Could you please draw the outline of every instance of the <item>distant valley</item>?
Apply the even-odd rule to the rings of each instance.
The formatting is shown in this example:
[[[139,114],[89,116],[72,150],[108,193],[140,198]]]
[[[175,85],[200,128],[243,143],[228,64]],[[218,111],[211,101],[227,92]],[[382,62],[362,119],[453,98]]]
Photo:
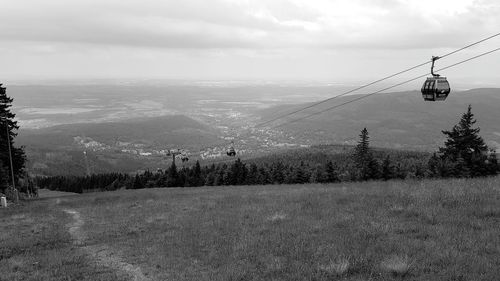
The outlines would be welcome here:
[[[339,98],[263,127],[257,127],[259,123],[290,112],[308,105],[307,101],[328,98],[332,92],[340,92],[350,87],[345,85],[323,86],[299,85],[212,85],[134,85],[76,85],[15,86],[8,89],[15,100],[14,110],[21,125],[17,143],[25,146],[29,158],[28,169],[35,174],[81,174],[99,172],[132,172],[148,169],[167,168],[170,164],[170,158],[166,156],[166,150],[176,148],[186,149],[194,161],[199,160],[205,163],[230,160],[225,155],[225,150],[233,141],[240,157],[246,158],[257,157],[282,149],[306,147],[319,144],[356,144],[361,129],[366,127],[370,134],[371,145],[379,147],[426,151],[433,151],[443,143],[444,137],[440,130],[450,130],[470,103],[481,130],[481,134],[491,147],[500,149],[500,89],[477,89],[460,92],[453,92],[445,102],[423,102],[419,91],[379,94],[294,123],[286,123],[293,119],[345,103],[359,97],[354,95]]]

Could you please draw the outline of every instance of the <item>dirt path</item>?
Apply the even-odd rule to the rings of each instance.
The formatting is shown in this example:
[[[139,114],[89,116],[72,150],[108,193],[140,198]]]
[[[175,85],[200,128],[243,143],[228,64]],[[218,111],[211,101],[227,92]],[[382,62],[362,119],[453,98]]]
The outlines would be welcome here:
[[[106,245],[91,245],[85,246],[84,243],[86,239],[85,233],[80,228],[85,224],[79,212],[75,210],[66,209],[63,211],[72,216],[73,220],[72,222],[68,224],[68,231],[74,239],[74,243],[83,249],[89,255],[94,258],[97,263],[128,275],[132,278],[133,281],[151,281],[151,279],[145,276],[140,268],[124,261],[121,257],[117,255]]]

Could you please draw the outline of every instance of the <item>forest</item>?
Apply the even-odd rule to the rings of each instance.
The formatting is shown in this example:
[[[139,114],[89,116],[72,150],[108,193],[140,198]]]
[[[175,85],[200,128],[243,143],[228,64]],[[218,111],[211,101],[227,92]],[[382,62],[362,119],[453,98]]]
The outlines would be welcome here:
[[[357,146],[324,145],[305,149],[289,150],[283,153],[243,161],[239,158],[232,163],[221,163],[202,167],[198,161],[193,166],[178,168],[174,162],[167,170],[153,172],[149,171],[133,176],[119,173],[99,174],[88,176],[61,176],[36,178],[36,182],[40,188],[81,193],[91,191],[164,187],[183,187],[240,185],[295,184],[377,180],[463,177],[467,178],[497,175],[500,169],[495,151],[489,148],[479,134],[480,129],[474,126],[476,122],[470,106],[462,116],[458,124],[449,131],[441,131],[447,138],[443,147],[433,154],[419,152],[370,148],[369,131],[365,128],[361,131]]]
[[[179,168],[174,164],[164,171],[146,172],[134,175],[116,173],[96,174],[89,176],[65,176],[41,177],[36,179],[36,183],[40,188],[81,193],[93,191],[107,191],[121,189],[134,189],[160,187],[187,187],[233,185],[301,184],[308,183],[326,183],[352,181],[406,179],[486,176],[497,174],[500,170],[495,154],[489,155],[481,174],[465,174],[463,165],[446,159],[442,159],[436,154],[421,152],[390,150],[385,149],[369,150],[371,156],[368,162],[362,162],[356,161],[356,146],[341,152],[331,155],[316,153],[309,154],[307,149],[291,151],[285,154],[278,154],[245,161],[238,159],[231,163],[224,163],[201,166],[198,161],[194,166]]]

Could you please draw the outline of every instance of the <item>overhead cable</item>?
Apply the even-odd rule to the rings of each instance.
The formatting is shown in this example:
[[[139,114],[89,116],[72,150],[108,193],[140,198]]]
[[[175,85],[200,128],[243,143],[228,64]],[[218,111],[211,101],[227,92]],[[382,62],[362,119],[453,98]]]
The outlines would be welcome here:
[[[312,113],[302,117],[288,121],[271,128],[276,128],[281,127],[288,124],[294,123],[313,116],[318,115],[323,113],[343,106],[360,100],[382,92],[408,83],[427,76],[431,73],[429,73],[419,76],[391,86],[368,94],[363,95],[352,100],[327,108],[317,112]],[[491,50],[469,58],[450,65],[439,69],[436,71],[440,71],[451,68],[478,58],[492,53],[500,50],[500,47],[495,49]]]
[[[362,89],[391,78],[423,66],[432,62],[432,60],[429,60],[406,69],[384,77],[382,78],[342,93],[336,96],[328,98],[312,104],[293,111],[279,116],[258,124],[254,127],[260,127],[270,123],[289,116],[319,105],[349,94]],[[491,39],[495,37],[500,36],[500,32],[495,34],[477,41],[455,50],[437,57],[442,58],[449,56],[466,49]]]

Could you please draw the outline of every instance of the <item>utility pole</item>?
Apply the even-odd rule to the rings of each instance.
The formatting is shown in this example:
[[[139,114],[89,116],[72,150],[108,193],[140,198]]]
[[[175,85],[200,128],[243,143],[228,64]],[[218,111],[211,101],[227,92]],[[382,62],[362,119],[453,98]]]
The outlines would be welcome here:
[[[188,159],[186,151],[183,149],[172,149],[167,151],[167,156],[172,156],[172,160],[173,164],[175,164],[175,160],[176,156],[181,155],[181,158],[182,162],[188,161]]]
[[[12,185],[15,190],[15,182],[14,175],[13,164],[11,148],[9,132],[7,120],[8,119],[4,118],[5,119],[6,127],[7,138],[8,148],[10,164],[11,175],[12,181]]]
[[[175,160],[176,156],[181,154],[181,151],[178,149],[171,149],[170,151],[169,149],[167,155],[171,155],[172,157],[172,162],[175,166]]]

